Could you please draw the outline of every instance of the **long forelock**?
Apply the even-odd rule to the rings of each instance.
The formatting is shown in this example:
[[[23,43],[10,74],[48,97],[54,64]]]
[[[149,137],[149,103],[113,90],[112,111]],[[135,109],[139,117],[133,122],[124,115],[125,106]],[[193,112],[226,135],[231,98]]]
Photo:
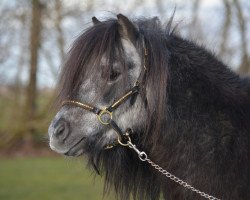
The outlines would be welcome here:
[[[112,19],[110,19],[98,25],[93,26],[84,31],[84,33],[79,36],[74,43],[67,56],[66,62],[63,65],[59,79],[58,86],[59,94],[57,100],[60,103],[62,100],[74,98],[79,90],[81,84],[84,79],[90,76],[94,72],[95,74],[98,70],[100,74],[103,71],[108,73],[103,73],[104,77],[104,79],[108,80],[108,75],[117,57],[119,57],[121,63],[125,63],[123,54],[124,54],[120,38],[118,34],[117,21]],[[107,63],[103,65],[99,65],[104,55],[107,59]]]

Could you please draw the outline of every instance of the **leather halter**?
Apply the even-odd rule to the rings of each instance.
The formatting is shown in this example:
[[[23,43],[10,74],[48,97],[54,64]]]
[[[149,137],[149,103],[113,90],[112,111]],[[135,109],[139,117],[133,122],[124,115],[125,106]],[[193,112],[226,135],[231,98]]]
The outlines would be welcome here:
[[[136,97],[140,92],[142,88],[142,84],[145,82],[147,68],[146,67],[148,53],[145,44],[144,37],[143,39],[143,46],[144,54],[143,67],[140,74],[135,83],[134,86],[121,97],[118,99],[108,107],[106,108],[99,108],[93,105],[73,100],[66,100],[62,102],[62,106],[67,105],[73,105],[81,108],[88,111],[92,112],[97,115],[97,118],[101,124],[111,126],[112,130],[113,128],[118,135],[118,137],[117,142],[123,146],[127,146],[126,143],[121,142],[124,140],[128,141],[130,138],[129,136],[132,130],[128,128],[125,132],[121,129],[113,119],[113,111],[117,109],[120,105],[124,103],[130,98],[131,98],[131,103],[132,101],[134,102]],[[111,143],[113,144],[108,144],[105,149],[109,149],[114,147],[117,143]]]

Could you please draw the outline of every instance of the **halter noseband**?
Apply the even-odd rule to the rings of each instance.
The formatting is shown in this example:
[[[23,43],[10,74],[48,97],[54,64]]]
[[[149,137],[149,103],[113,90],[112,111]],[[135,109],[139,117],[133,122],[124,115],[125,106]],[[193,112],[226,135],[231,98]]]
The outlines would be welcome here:
[[[140,74],[133,87],[117,100],[108,107],[106,108],[99,108],[95,106],[77,101],[73,100],[66,100],[62,102],[62,106],[67,105],[73,105],[81,108],[88,111],[92,112],[97,115],[97,118],[100,123],[104,125],[110,125],[112,129],[116,130],[115,131],[118,135],[117,141],[120,145],[125,146],[127,146],[127,143],[123,143],[122,140],[130,141],[130,137],[129,136],[132,130],[128,128],[124,133],[121,129],[113,119],[113,111],[117,109],[120,105],[124,103],[130,98],[137,97],[134,95],[138,95],[145,80],[146,72],[147,68],[146,65],[148,53],[145,44],[144,37],[143,40],[143,48],[144,54],[143,67]],[[105,149],[109,149],[114,147],[117,143],[111,143],[113,144],[108,144]]]

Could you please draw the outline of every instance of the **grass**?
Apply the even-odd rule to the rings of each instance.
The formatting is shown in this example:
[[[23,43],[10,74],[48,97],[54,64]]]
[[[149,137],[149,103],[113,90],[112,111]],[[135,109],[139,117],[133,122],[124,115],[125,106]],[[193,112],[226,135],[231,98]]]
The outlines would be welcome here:
[[[86,169],[83,160],[70,160],[65,158],[51,157],[43,157],[41,158],[28,158],[6,159],[0,159],[0,200],[67,200],[97,200],[102,199],[102,193],[103,183],[100,177],[94,178],[94,175],[90,171]],[[111,200],[115,198],[108,196],[104,200]]]

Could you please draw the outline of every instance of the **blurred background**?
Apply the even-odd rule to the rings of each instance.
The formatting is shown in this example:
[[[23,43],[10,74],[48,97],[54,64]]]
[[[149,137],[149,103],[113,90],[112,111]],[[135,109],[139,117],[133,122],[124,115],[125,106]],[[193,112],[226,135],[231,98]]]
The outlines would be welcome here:
[[[250,74],[250,0],[115,0],[53,0],[49,1],[43,0],[0,0],[0,6],[0,199],[70,199],[102,199],[102,179],[97,176],[93,182],[93,173],[85,168],[84,159],[72,159],[59,157],[49,150],[47,138],[47,129],[50,121],[54,114],[53,103],[56,94],[55,87],[61,64],[71,44],[83,30],[92,25],[90,17],[95,16],[101,20],[110,17],[115,17],[119,12],[133,18],[158,16],[162,23],[166,23],[175,10],[174,24],[178,24],[178,31],[182,37],[193,40],[209,49],[234,70],[244,76]],[[104,199],[115,199],[111,193]]]

